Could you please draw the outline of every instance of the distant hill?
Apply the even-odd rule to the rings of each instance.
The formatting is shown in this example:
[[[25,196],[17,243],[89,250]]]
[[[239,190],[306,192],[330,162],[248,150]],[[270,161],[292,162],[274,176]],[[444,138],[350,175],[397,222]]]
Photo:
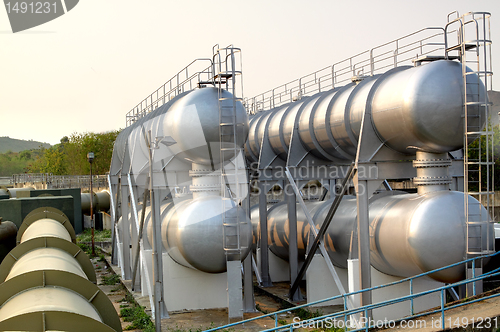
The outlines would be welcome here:
[[[499,117],[498,113],[500,112],[500,91],[496,91],[490,90],[492,91],[488,91],[488,95],[489,101],[493,103],[493,104],[489,111],[491,119],[492,125],[498,125],[500,121],[499,122]]]
[[[17,152],[33,149],[38,149],[41,145],[45,148],[49,148],[52,146],[49,144],[36,141],[30,141],[15,139],[6,136],[0,138],[0,153],[4,153],[8,151]]]

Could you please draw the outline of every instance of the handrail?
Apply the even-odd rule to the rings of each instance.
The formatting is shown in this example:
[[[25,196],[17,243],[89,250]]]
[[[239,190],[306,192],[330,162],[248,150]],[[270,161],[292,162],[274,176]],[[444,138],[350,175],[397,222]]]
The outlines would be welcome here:
[[[170,100],[171,95],[175,96],[184,91],[184,86],[189,83],[189,89],[193,89],[193,80],[197,80],[199,84],[202,75],[207,75],[207,81],[213,78],[213,63],[211,59],[207,58],[200,58],[194,60],[182,69],[169,80],[154,91],[135,106],[126,114],[126,123],[128,127],[131,124],[144,116],[148,113],[154,110],[154,106],[158,107],[164,104]],[[189,75],[189,69],[198,63],[204,62],[209,61],[210,65],[194,72],[193,74]],[[154,102],[152,98],[156,98]]]
[[[308,325],[314,322],[324,321],[328,318],[332,318],[343,317],[345,323],[347,316],[363,313],[366,315],[368,311],[387,306],[403,302],[434,293],[440,292],[441,300],[441,308],[414,315],[412,315],[393,321],[397,322],[436,313],[441,311],[441,322],[445,322],[444,315],[445,311],[468,304],[499,296],[500,296],[500,293],[494,294],[490,296],[484,297],[447,307],[444,304],[444,298],[445,290],[458,286],[465,285],[472,282],[474,283],[489,277],[500,275],[499,268],[497,268],[495,273],[484,274],[475,278],[467,279],[451,284],[446,285],[438,288],[396,298],[364,306],[357,308],[334,313],[321,316],[302,321],[301,324]],[[288,330],[292,331],[297,323],[291,323],[287,325],[277,326],[273,328],[264,330],[263,331],[267,332],[271,331]],[[376,327],[376,322],[372,322],[375,324],[366,324],[364,328],[349,330],[352,332],[367,330],[368,332],[369,328]]]
[[[302,97],[329,88],[335,88],[336,84],[350,82],[353,76],[358,75],[358,71],[362,73],[367,73],[372,76],[386,70],[390,67],[396,67],[414,59],[416,50],[418,56],[428,55],[445,49],[444,42],[440,37],[438,41],[433,40],[445,34],[444,28],[438,27],[428,27],[359,53],[353,56],[281,85],[250,98],[245,99],[245,105],[249,114],[254,114],[260,111],[276,107]],[[415,41],[407,39],[425,32],[439,30],[439,32],[431,34]],[[394,48],[387,50],[382,49],[394,44]],[[322,82],[331,82],[327,85],[319,86]]]
[[[372,287],[368,289],[364,289],[348,293],[342,295],[338,295],[324,299],[308,303],[291,308],[281,310],[260,316],[214,328],[206,330],[204,332],[210,332],[229,328],[234,326],[269,317],[274,317],[275,321],[275,327],[281,329],[288,327],[289,330],[291,325],[280,326],[278,327],[278,315],[299,309],[334,300],[343,299],[344,305],[344,310],[342,311],[340,316],[345,316],[373,309],[372,306],[387,303],[384,305],[394,304],[389,300],[353,309],[347,309],[347,297],[375,290],[392,286],[409,281],[411,286],[414,279],[422,277],[457,266],[465,264],[472,261],[500,255],[500,252],[490,254],[471,258],[443,267],[426,272],[410,277],[386,284]],[[500,274],[500,272],[496,273],[495,270],[488,273],[484,273],[479,277],[475,277],[468,279],[433,290],[427,291],[426,294],[419,293],[407,295],[409,301],[413,301],[414,298],[431,293],[444,287],[450,286],[449,288],[457,285],[467,283],[467,281],[471,282],[471,280],[489,277],[495,275]],[[274,328],[266,331],[273,331],[278,329]],[[412,287],[409,288],[412,292]],[[345,312],[351,312],[348,314]]]

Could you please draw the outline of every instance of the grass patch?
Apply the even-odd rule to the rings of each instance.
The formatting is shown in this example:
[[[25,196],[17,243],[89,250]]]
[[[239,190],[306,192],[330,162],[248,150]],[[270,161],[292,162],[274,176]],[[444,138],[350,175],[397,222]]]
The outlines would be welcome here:
[[[111,239],[111,230],[95,230],[94,233],[94,241],[99,242],[103,242],[108,240]],[[91,229],[84,229],[82,233],[77,236],[78,243],[79,242],[91,242]]]
[[[120,302],[127,302],[131,304],[136,304],[135,300],[132,295],[128,292],[127,292],[124,298],[119,301]]]
[[[312,312],[303,308],[298,308],[300,309],[294,310],[292,312],[293,314],[298,317],[302,320],[305,320],[322,316],[323,315],[322,311],[318,309],[314,312]]]
[[[77,242],[77,244],[80,248],[83,251],[90,257],[92,257],[91,253],[92,255],[91,245],[86,244],[88,243],[83,243]],[[96,256],[97,255],[99,255],[104,257],[101,252],[101,250],[100,248],[96,246],[95,249]]]
[[[131,322],[132,324],[128,326],[125,330],[141,329],[146,332],[155,331],[155,327],[149,316],[144,312],[144,307],[138,306],[133,306],[135,307],[123,308],[120,311],[120,315],[123,319],[123,320],[127,322]]]
[[[120,282],[120,278],[118,275],[114,274],[109,274],[111,275],[103,276],[102,275],[102,280],[101,285],[114,285]]]

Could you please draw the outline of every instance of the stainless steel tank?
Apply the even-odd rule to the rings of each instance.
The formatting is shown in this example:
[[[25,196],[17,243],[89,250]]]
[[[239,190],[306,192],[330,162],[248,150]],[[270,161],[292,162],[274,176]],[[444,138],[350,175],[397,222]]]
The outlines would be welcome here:
[[[451,191],[434,191],[423,195],[413,194],[404,194],[393,192],[389,195],[377,194],[369,205],[371,265],[383,273],[400,277],[408,277],[458,262],[465,258],[466,248],[465,238],[464,193]],[[347,196],[342,201],[325,235],[325,244],[333,264],[346,269],[352,235],[356,228],[357,213],[355,197]],[[268,218],[269,244],[271,252],[284,259],[288,259],[288,226],[286,204],[283,203],[269,210]],[[305,202],[317,227],[323,222],[332,202]],[[299,205],[297,209],[299,254],[303,254],[309,231],[306,219]],[[454,282],[463,278],[464,266],[460,266],[430,275],[433,279],[444,282]],[[486,221],[488,214],[485,208],[481,206],[481,217],[475,214],[476,221]],[[486,247],[486,225],[475,232],[482,231],[483,247]],[[479,206],[477,200],[468,195],[470,205]],[[493,234],[492,228],[489,234]],[[495,240],[490,238],[490,242]]]
[[[165,249],[173,260],[184,266],[210,273],[221,273],[226,271],[226,255],[223,245],[223,226],[222,221],[223,198],[219,196],[203,196],[193,200],[184,200],[175,204],[169,203],[162,206],[162,241]],[[241,258],[244,259],[251,249],[252,241],[252,227],[249,219],[245,214],[243,209],[239,209],[240,231],[240,238],[242,249]],[[149,243],[152,244],[152,224],[148,219],[147,230]],[[228,215],[238,210],[234,208],[227,211]]]
[[[462,114],[463,100],[463,83],[461,63],[443,60],[416,67],[398,67],[382,75],[368,77],[356,84],[351,84],[304,98],[299,101],[255,115],[250,122],[249,141],[246,145],[246,156],[251,161],[258,161],[262,139],[267,130],[270,147],[280,158],[285,159],[293,127],[297,127],[302,145],[318,158],[338,162],[354,158],[361,126],[361,120],[366,109],[372,116],[372,125],[380,140],[392,149],[405,154],[415,154],[414,147],[427,152],[448,152],[462,148],[464,135]],[[467,92],[472,101],[477,101],[477,94],[482,101],[482,84],[477,75],[467,75]],[[471,126],[484,126],[484,121],[478,125],[479,108],[472,106],[469,110]]]

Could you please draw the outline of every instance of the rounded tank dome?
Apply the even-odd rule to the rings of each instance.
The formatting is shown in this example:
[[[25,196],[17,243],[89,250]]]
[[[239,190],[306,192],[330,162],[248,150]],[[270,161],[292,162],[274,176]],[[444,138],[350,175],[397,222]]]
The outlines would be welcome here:
[[[220,164],[220,152],[219,99],[221,99],[222,113],[232,114],[232,94],[222,89],[220,97],[218,89],[210,87],[195,90],[178,101],[165,115],[165,119],[163,123],[163,133],[173,138],[177,142],[169,147],[180,157],[198,164]],[[240,125],[236,127],[236,141],[237,147],[242,147],[248,136],[248,117],[241,101],[236,101],[236,120]],[[227,143],[224,148],[232,147],[232,142],[234,141],[233,126],[223,126],[223,142]],[[221,120],[225,123],[233,123],[230,115]],[[224,159],[228,160],[233,157],[232,151],[228,151]]]

